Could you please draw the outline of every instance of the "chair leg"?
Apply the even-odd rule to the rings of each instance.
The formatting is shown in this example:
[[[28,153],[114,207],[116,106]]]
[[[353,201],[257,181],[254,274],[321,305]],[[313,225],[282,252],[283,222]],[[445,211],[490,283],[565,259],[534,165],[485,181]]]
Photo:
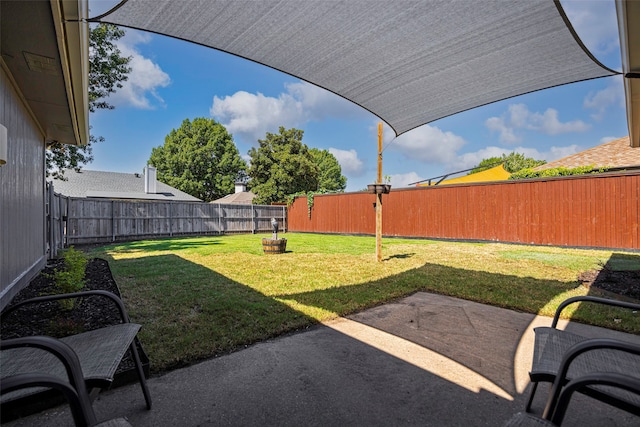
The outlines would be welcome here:
[[[130,351],[133,356],[136,367],[139,380],[145,399],[147,408],[149,411],[152,407],[152,403],[150,394],[146,383],[146,379],[142,365],[136,345],[134,339],[130,346]]]
[[[529,395],[529,396],[525,409],[526,412],[530,412],[531,406],[539,383],[537,382],[533,382],[532,385],[531,391]]]

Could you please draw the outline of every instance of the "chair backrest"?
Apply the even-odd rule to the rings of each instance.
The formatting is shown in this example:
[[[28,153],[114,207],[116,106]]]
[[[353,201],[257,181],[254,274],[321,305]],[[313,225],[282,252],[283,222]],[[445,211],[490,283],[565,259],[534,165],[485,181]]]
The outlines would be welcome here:
[[[563,420],[568,406],[573,393],[587,386],[608,386],[623,389],[636,394],[640,396],[640,379],[635,377],[623,375],[618,373],[593,373],[591,374],[582,376],[570,381],[562,390],[555,406],[555,410],[549,419],[554,424],[560,426]]]

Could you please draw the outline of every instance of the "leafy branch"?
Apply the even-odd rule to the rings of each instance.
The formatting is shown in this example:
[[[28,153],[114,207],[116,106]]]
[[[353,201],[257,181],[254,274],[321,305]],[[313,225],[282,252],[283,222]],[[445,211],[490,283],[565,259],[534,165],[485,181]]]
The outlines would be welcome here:
[[[573,168],[560,167],[541,170],[534,170],[529,168],[523,169],[512,174],[509,178],[511,180],[527,179],[548,177],[567,176],[577,175],[594,174],[606,172],[609,170],[609,167],[604,167],[596,168],[592,165],[588,166],[584,166]]]

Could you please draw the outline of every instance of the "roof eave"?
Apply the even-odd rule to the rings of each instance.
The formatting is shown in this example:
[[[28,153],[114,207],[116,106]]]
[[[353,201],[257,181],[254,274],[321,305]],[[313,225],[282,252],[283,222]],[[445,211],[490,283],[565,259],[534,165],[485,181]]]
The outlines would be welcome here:
[[[622,62],[622,68],[625,76],[624,81],[627,117],[631,147],[640,147],[640,28],[640,2],[624,0],[616,0],[616,7],[620,39],[620,43]]]
[[[86,0],[50,0],[64,80],[75,139],[76,145],[85,145],[89,142],[88,87],[89,63],[88,45],[89,41],[89,28],[86,20],[88,15],[88,5]]]

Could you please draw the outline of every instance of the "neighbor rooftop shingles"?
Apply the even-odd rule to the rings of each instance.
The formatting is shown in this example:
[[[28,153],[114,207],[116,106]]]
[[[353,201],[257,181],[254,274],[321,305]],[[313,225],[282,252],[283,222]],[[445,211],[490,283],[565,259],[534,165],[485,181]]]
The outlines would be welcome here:
[[[536,167],[535,170],[541,170],[560,167],[573,168],[583,166],[588,166],[601,167],[605,166],[612,167],[623,167],[640,166],[640,148],[634,148],[630,147],[630,141],[628,136],[612,141],[555,161]]]

